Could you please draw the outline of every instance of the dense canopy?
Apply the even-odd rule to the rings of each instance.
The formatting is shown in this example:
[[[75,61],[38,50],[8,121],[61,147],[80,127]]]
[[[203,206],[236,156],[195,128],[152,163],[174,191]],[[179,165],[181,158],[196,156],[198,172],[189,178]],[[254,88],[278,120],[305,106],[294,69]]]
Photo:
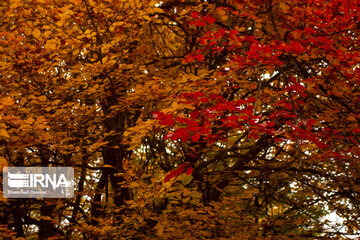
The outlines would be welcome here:
[[[0,195],[0,239],[247,239],[251,240],[280,239],[345,239],[358,237],[360,225],[360,30],[360,2],[356,0],[175,0],[0,0],[0,166],[69,166],[75,169],[75,196],[71,198],[45,199],[7,199]],[[339,217],[335,222],[329,215]]]

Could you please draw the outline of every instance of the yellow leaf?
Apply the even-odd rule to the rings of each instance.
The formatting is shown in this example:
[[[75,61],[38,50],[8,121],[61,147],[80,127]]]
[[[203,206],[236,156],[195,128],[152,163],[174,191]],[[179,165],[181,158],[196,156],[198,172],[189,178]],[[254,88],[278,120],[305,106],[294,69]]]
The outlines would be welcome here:
[[[353,115],[349,115],[346,119],[349,121],[356,122],[357,120]]]
[[[14,102],[13,98],[9,97],[6,97],[3,99],[4,105],[9,106],[13,105],[14,103]]]
[[[108,56],[104,56],[106,57],[102,58],[102,63],[106,63],[108,59]]]
[[[35,120],[33,120],[35,119],[31,117],[23,121],[23,123],[29,125],[33,124]]]
[[[46,96],[43,95],[37,98],[39,99],[37,100],[42,101],[46,101],[47,100]]]
[[[51,31],[47,31],[44,33],[44,37],[47,38],[51,35]]]
[[[148,15],[144,15],[143,18],[148,21],[151,21],[151,19]]]
[[[4,202],[7,203],[7,200],[4,196],[3,198],[3,194],[1,190],[0,193],[0,202]]]
[[[4,107],[8,107],[13,105],[14,103],[14,102],[13,98],[9,97],[4,97],[6,98],[1,99],[0,104],[0,109],[3,109]]]
[[[49,50],[53,50],[56,49],[57,45],[57,41],[54,39],[50,39],[52,40],[48,40],[45,45],[45,48]]]
[[[4,157],[0,156],[0,167],[3,167],[8,165],[8,163],[6,159]]]
[[[279,5],[279,9],[280,9],[284,12],[288,12],[289,8],[289,6],[288,5],[284,3],[280,3]]]
[[[35,38],[39,39],[41,35],[41,33],[39,29],[35,28],[32,33],[32,34]]]
[[[114,168],[114,167],[108,164],[106,164],[102,167],[105,168]]]
[[[79,49],[75,49],[73,52],[74,57],[75,56],[79,55],[80,51]]]
[[[10,138],[10,137],[6,130],[4,129],[0,129],[0,136],[8,138]]]
[[[170,92],[174,89],[173,88],[169,86],[165,86],[165,90],[166,92]]]

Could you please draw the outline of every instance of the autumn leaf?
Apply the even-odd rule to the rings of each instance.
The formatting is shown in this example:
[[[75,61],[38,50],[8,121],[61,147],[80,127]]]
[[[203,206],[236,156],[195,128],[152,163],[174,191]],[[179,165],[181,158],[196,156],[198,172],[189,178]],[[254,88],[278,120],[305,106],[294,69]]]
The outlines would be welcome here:
[[[0,239],[106,239],[250,239],[343,239],[359,235],[360,217],[358,198],[360,186],[359,120],[360,116],[359,71],[359,7],[356,1],[239,1],[182,1],[46,0],[11,0],[0,3],[0,165],[23,167],[41,166],[74,167],[75,196],[71,199],[0,199]],[[341,214],[342,220],[335,223],[323,221],[331,214]]]
[[[37,28],[35,28],[32,33],[35,38],[40,39],[41,35],[41,31]]]
[[[5,129],[0,129],[0,135],[1,137],[10,138],[10,136]]]

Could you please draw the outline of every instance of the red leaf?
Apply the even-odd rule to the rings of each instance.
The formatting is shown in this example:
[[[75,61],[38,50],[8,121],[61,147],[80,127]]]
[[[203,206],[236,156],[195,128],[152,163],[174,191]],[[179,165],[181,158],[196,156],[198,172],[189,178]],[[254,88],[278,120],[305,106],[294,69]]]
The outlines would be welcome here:
[[[310,34],[308,35],[313,34],[315,33],[315,30],[311,28],[305,27],[304,30],[305,34]]]
[[[190,166],[186,172],[184,172],[188,175],[191,175],[193,172],[193,168],[191,167]]]
[[[168,181],[176,176],[174,174],[172,170],[165,178],[164,181],[164,183],[168,182]]]
[[[190,22],[189,25],[201,26],[205,26],[206,24],[206,22],[199,20],[195,20],[197,21]]]
[[[194,110],[194,111],[190,113],[190,115],[191,119],[195,119],[199,116],[200,112],[198,110]]]
[[[192,142],[196,142],[200,139],[201,135],[200,133],[195,133],[191,138]]]
[[[356,133],[360,133],[360,127],[355,129],[351,132]]]
[[[252,114],[252,109],[244,109],[242,112],[249,116],[253,115]]]
[[[246,101],[246,103],[252,103],[256,102],[256,99],[253,97],[249,97]]]
[[[271,121],[270,121],[266,123],[266,127],[272,127],[276,125],[275,122]]]
[[[193,62],[191,61],[195,60],[194,54],[192,53],[188,54],[185,56],[184,62]]]
[[[173,170],[173,173],[175,177],[176,177],[182,173],[183,171],[184,173],[185,167],[184,165],[180,165],[179,167]]]
[[[211,16],[212,15],[208,15],[204,17],[202,17],[202,20],[208,22],[206,23],[211,24],[215,23],[216,19]]]
[[[209,101],[209,99],[210,98],[207,97],[199,99],[199,102],[206,103],[210,102]]]
[[[174,141],[180,139],[184,142],[186,142],[189,138],[189,133],[188,129],[182,128],[178,128],[180,129],[176,129],[173,135],[171,136],[171,140]]]
[[[300,54],[304,52],[305,50],[303,46],[298,42],[294,41],[291,41],[290,44],[291,48],[296,54]]]
[[[284,103],[284,107],[288,109],[289,110],[291,110],[293,108],[291,104],[287,103]]]
[[[209,17],[207,21],[210,25],[211,24],[215,23],[216,19],[210,16]]]
[[[199,18],[199,13],[194,11],[191,12],[191,17],[194,18]]]
[[[182,171],[183,173],[185,169],[185,165],[181,164],[180,166],[179,164],[179,167],[169,172],[169,174],[165,177],[164,181],[165,183],[171,179],[176,177],[182,173]]]
[[[249,117],[245,115],[241,116],[240,119],[242,119],[246,121],[249,120]]]
[[[226,119],[233,122],[238,120],[240,118],[238,116],[234,115],[230,116]]]
[[[182,117],[177,117],[176,120],[177,122],[183,124],[187,122],[187,119]]]
[[[159,124],[173,126],[175,123],[175,121],[171,118],[167,117],[158,123],[161,123]]]
[[[203,61],[204,59],[204,55],[200,53],[199,53],[195,55],[195,59],[200,60],[198,61]]]

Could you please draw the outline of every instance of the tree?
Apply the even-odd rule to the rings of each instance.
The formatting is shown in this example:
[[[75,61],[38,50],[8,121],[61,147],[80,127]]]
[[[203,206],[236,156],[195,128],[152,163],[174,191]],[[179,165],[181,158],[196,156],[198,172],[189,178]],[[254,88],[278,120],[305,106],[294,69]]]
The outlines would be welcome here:
[[[84,239],[250,239],[344,239],[359,234],[360,205],[359,122],[359,5],[357,1],[320,1],[300,0],[294,1],[255,0],[205,1],[182,0],[152,1],[90,0],[75,1],[25,0],[7,0],[0,3],[1,18],[0,33],[0,107],[1,111],[0,126],[0,164],[4,166],[73,166],[76,172],[76,196],[72,199],[1,199],[0,233],[3,238]],[[331,226],[322,218],[331,212],[335,212],[344,219],[338,226]]]

